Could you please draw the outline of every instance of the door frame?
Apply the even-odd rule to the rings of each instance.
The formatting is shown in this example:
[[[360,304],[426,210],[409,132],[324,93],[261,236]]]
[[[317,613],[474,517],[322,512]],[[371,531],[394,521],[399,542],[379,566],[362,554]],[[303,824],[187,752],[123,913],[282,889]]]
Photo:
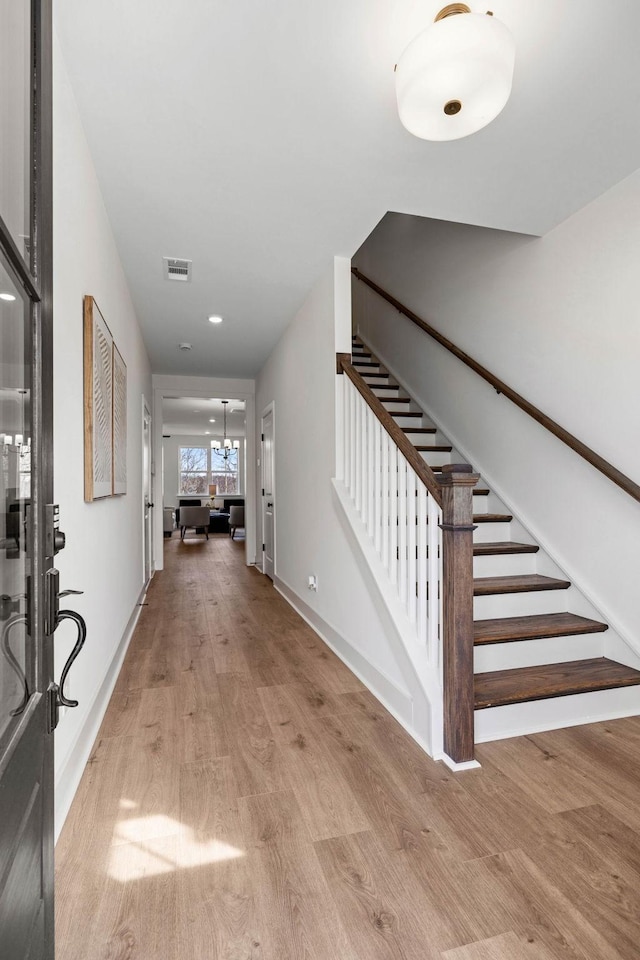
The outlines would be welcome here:
[[[153,417],[146,399],[143,393],[142,397],[141,442],[142,461],[141,465],[143,497],[142,502],[142,545],[143,581],[146,590],[155,573],[154,552],[154,512],[148,519],[144,499],[145,479],[148,481],[148,492],[149,500],[154,504],[154,450]],[[149,453],[147,469],[147,477],[145,478],[145,423],[148,419],[149,427]],[[149,539],[149,577],[146,576],[146,546],[147,530]]]
[[[205,399],[217,396],[244,401],[245,405],[245,561],[248,566],[256,564],[257,505],[256,500],[256,432],[255,381],[251,380],[163,375],[155,374],[153,378],[153,431],[155,456],[162,462],[163,439],[162,428],[163,419],[162,402],[164,398],[192,397]],[[153,489],[155,508],[153,541],[155,558],[154,567],[156,572],[164,568],[164,542],[162,520],[163,510],[158,508],[158,503],[163,505],[164,465],[162,470],[155,470]]]
[[[30,207],[31,263],[26,263],[6,225],[0,218],[3,251],[9,272],[31,299],[30,322],[31,358],[31,432],[32,436],[29,549],[31,553],[31,637],[35,652],[35,688],[33,700],[14,731],[0,760],[0,775],[4,775],[26,736],[33,736],[27,727],[37,720],[37,726],[32,728],[34,738],[41,738],[43,749],[40,788],[42,797],[41,846],[42,855],[41,892],[43,908],[42,957],[54,959],[54,787],[53,736],[47,729],[48,688],[53,676],[53,639],[45,634],[45,573],[53,564],[53,556],[47,556],[47,537],[46,504],[53,503],[53,202],[52,155],[52,0],[31,0],[31,102],[36,105],[30,116],[31,131],[29,156],[31,203]]]
[[[275,449],[276,443],[276,423],[275,400],[266,405],[261,414],[260,429],[260,466],[259,489],[263,492],[262,481],[262,474],[264,453],[263,449],[264,421],[266,416],[271,412],[272,418],[272,479],[273,515],[273,575],[275,583],[277,558],[276,517],[277,504],[276,493]],[[260,548],[264,542],[265,519],[265,495],[261,492],[260,499],[260,531],[261,535]],[[261,549],[261,572],[266,576],[265,550]]]

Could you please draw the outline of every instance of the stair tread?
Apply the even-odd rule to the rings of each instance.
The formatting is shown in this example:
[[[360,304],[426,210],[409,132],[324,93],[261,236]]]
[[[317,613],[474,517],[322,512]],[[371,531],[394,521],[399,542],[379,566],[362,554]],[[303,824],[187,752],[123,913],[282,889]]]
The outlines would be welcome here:
[[[527,616],[479,620],[474,622],[474,643],[480,645],[484,644],[552,637],[558,637],[603,632],[608,629],[607,624],[570,613],[564,613],[532,615]]]
[[[383,390],[398,391],[401,389],[399,385],[390,384],[380,385],[376,385],[371,385],[372,389],[379,390]]]
[[[488,488],[474,488],[472,492],[473,492],[473,495],[478,496],[484,496],[489,495],[490,491]]]
[[[473,548],[473,552],[474,556],[485,556],[534,553],[539,552],[539,546],[535,544],[529,544],[511,541],[493,541],[495,542],[478,543],[474,543]]]
[[[640,684],[640,671],[603,657],[576,661],[477,674],[475,678],[475,705],[477,709],[607,689]]]
[[[387,372],[365,372],[361,375],[365,378],[389,378],[390,374]],[[379,363],[374,365],[379,366]],[[356,364],[353,365],[356,366]]]
[[[381,364],[377,361],[370,361],[364,360],[358,361],[356,358],[356,362],[353,363],[353,366],[364,367],[381,367]]]
[[[513,519],[512,515],[506,514],[500,514],[489,513],[485,514],[473,515],[473,521],[476,525],[478,523],[499,522],[509,522]]]
[[[425,415],[420,411],[391,411],[391,416],[397,416],[415,418],[419,418]]]
[[[430,451],[437,452],[451,452],[453,448],[449,445],[414,445],[416,450],[426,452]]]
[[[474,596],[484,596],[489,595],[566,589],[571,585],[569,581],[535,574],[524,574],[526,575],[474,578]]]
[[[409,397],[398,397],[392,396],[388,397],[376,395],[378,400],[382,402],[391,402],[395,403],[408,404],[412,402],[412,399]],[[385,387],[380,389],[386,389]]]
[[[425,427],[406,427],[402,428],[404,433],[408,434],[411,433],[436,433],[438,429],[434,426],[427,426]]]

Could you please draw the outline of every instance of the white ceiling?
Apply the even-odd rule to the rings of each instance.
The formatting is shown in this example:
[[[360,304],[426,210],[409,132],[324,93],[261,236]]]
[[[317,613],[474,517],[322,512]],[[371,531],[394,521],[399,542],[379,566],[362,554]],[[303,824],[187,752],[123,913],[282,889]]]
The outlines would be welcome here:
[[[198,398],[166,398],[162,399],[163,423],[163,434],[201,436],[209,435],[211,439],[221,439],[223,435],[223,409],[222,400],[217,398],[206,399]],[[245,401],[229,399],[227,410],[227,436],[234,438],[245,436]],[[211,418],[216,423],[210,423]]]
[[[540,235],[640,166],[640,59],[637,54],[640,8],[638,1],[498,0],[490,6],[515,34],[517,53],[513,95],[497,121],[468,139],[434,144],[413,138],[400,126],[395,107],[393,66],[405,46],[445,3],[431,0],[188,0],[55,0],[56,25],[153,366],[157,373],[241,377],[255,375],[279,336],[333,255],[351,256],[388,210]],[[193,259],[192,284],[163,281],[162,256]],[[206,319],[210,313],[222,313],[226,322],[214,328]],[[194,345],[189,353],[176,349],[185,339]]]

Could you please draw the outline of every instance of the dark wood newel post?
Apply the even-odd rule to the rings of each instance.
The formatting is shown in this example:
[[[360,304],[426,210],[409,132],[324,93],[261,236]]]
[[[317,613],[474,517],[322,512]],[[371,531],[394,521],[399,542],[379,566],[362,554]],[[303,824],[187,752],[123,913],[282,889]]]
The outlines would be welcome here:
[[[444,752],[457,763],[474,760],[473,612],[473,489],[479,478],[468,464],[453,464],[443,466],[441,479],[443,520],[442,524],[443,564],[443,666]]]

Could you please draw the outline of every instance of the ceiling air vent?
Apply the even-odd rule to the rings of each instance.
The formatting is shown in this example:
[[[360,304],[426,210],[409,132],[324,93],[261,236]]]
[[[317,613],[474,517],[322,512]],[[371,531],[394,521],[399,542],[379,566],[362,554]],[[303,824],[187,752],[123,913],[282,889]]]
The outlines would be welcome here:
[[[191,282],[192,261],[188,260],[165,257],[163,258],[164,270],[164,275],[166,279],[171,280],[187,282]]]

